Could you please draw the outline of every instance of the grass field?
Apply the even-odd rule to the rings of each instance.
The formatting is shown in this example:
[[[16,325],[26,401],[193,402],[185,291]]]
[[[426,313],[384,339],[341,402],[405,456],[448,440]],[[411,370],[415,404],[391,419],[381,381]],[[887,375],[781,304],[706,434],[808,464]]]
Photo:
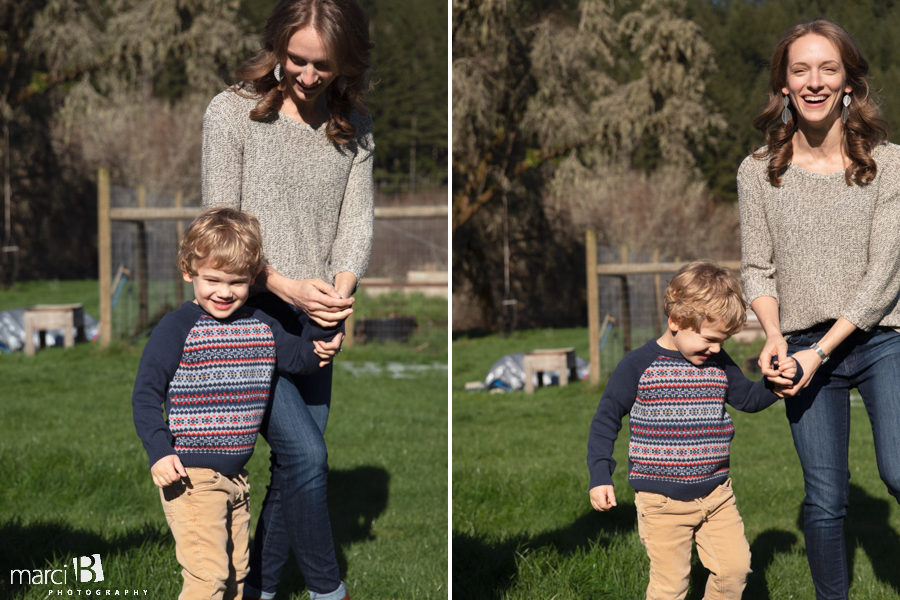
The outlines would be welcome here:
[[[585,461],[588,428],[603,387],[592,389],[585,383],[539,389],[532,396],[519,392],[498,395],[463,391],[465,382],[483,379],[490,365],[504,354],[539,348],[574,346],[579,356],[587,359],[587,332],[583,329],[520,332],[509,337],[458,338],[452,343],[452,585],[454,597],[477,599],[596,599],[627,600],[645,597],[648,563],[637,534],[632,491],[620,466],[614,476],[619,507],[603,514],[592,511],[587,495],[588,477]],[[763,412],[751,415],[731,410],[737,432],[732,448],[732,473],[737,499],[753,554],[751,579],[743,597],[750,600],[814,599],[814,593],[805,556],[802,532],[798,526],[804,484],[781,402]],[[863,600],[900,600],[900,509],[878,477],[868,421],[860,400],[852,401],[851,478],[850,514],[847,527],[852,573],[851,597]],[[689,599],[701,599],[706,573],[695,556]],[[739,365],[760,348],[728,344],[727,348]],[[627,464],[627,424],[615,449],[618,465]]]
[[[126,589],[151,599],[176,598],[182,582],[156,489],[150,480],[146,457],[131,422],[130,395],[143,341],[131,345],[117,344],[103,351],[94,344],[79,344],[73,349],[47,348],[28,358],[20,353],[0,354],[2,417],[0,421],[0,569],[0,598],[21,599],[99,595],[124,597]],[[418,298],[405,301],[387,298],[418,317],[420,328],[408,344],[363,344],[344,351],[336,368],[332,409],[327,432],[330,467],[329,503],[342,573],[355,599],[447,598],[447,388],[446,301]],[[96,282],[45,282],[24,284],[0,293],[0,310],[47,302],[84,302],[88,313],[96,314]],[[268,448],[261,438],[250,464],[254,525],[268,481]],[[72,560],[99,553],[105,577],[102,583],[75,583]],[[289,568],[278,597],[298,599],[308,597],[296,568]],[[11,577],[10,569],[29,569],[32,585],[19,585]]]

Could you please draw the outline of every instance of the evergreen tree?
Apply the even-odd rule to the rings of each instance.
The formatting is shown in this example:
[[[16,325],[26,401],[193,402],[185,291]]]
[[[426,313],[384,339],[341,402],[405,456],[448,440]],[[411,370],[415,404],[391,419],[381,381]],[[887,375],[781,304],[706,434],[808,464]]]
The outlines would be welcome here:
[[[367,102],[374,118],[377,150],[375,157],[375,177],[383,191],[403,189],[412,190],[424,186],[445,186],[447,182],[447,138],[448,116],[447,53],[447,6],[444,0],[421,0],[412,10],[409,0],[375,0],[368,3],[374,47],[372,59],[374,87]]]

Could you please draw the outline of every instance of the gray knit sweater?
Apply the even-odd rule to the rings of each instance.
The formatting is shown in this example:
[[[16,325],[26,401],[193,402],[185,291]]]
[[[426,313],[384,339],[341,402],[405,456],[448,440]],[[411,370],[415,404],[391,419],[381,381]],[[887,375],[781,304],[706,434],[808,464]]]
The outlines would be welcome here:
[[[268,261],[277,271],[292,279],[320,278],[331,283],[338,272],[351,271],[360,280],[367,267],[372,244],[374,188],[372,174],[372,153],[374,148],[371,118],[354,113],[350,117],[357,131],[357,139],[340,148],[327,139],[324,125],[316,129],[281,114],[271,122],[252,121],[248,114],[258,101],[226,89],[212,99],[203,118],[202,193],[204,206],[223,204],[249,212],[258,218],[262,227],[264,251]]]
[[[788,335],[842,316],[861,329],[868,330],[876,326],[900,328],[900,171],[900,145],[884,144],[874,150],[878,171],[874,182],[864,186],[846,184],[843,173],[817,174],[792,165],[787,168],[779,188],[771,186],[766,176],[766,159],[745,158],[739,169],[737,179],[740,210],[743,282],[748,302],[765,295],[778,300],[782,333]]]

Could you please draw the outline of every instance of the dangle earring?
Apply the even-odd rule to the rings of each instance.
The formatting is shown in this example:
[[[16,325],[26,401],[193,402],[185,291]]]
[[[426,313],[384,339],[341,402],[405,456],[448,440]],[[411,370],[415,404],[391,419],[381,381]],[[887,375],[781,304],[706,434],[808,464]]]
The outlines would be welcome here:
[[[845,93],[842,100],[843,106],[841,116],[842,123],[846,123],[849,117],[849,108],[848,108],[851,103],[851,96],[849,93]]]
[[[279,82],[281,82],[283,78],[282,67],[280,63],[280,62],[275,65],[273,72],[273,75],[275,79]]]
[[[791,112],[789,108],[790,101],[789,97],[786,93],[783,97],[784,108],[781,113],[781,119],[783,124],[787,125],[790,120],[791,116]]]

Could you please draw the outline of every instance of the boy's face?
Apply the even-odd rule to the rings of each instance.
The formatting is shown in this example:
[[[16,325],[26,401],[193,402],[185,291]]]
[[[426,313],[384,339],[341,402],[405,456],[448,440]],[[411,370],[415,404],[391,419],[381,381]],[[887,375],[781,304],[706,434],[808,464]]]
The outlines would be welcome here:
[[[226,272],[201,263],[196,266],[197,275],[193,275],[183,271],[184,281],[193,283],[195,302],[208,313],[214,317],[220,319],[227,318],[245,303],[249,296],[249,292],[253,279],[249,274],[238,274]]]
[[[718,322],[704,321],[699,332],[687,327],[682,328],[670,318],[668,322],[668,326],[676,349],[682,354],[684,358],[696,366],[702,366],[710,356],[719,353],[722,349],[722,345],[730,336],[726,332],[724,324]]]

